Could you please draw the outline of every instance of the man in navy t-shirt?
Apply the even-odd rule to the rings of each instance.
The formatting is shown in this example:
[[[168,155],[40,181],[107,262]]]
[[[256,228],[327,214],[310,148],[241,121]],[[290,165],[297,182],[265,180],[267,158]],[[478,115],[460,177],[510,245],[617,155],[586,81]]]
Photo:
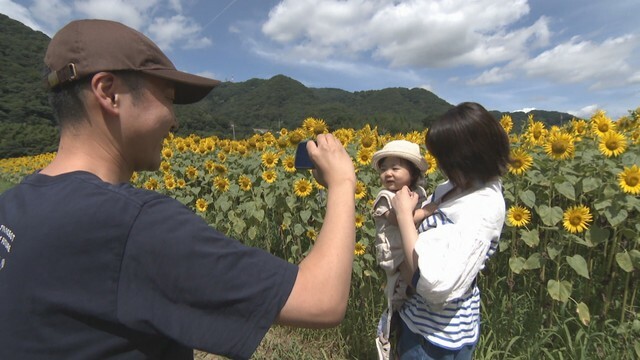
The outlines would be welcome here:
[[[60,144],[54,161],[0,196],[0,359],[192,359],[194,348],[239,359],[249,358],[273,323],[314,328],[336,326],[344,316],[348,297],[355,236],[354,205],[355,177],[352,162],[341,143],[330,134],[320,135],[306,146],[317,169],[316,178],[328,188],[326,215],[312,252],[297,266],[258,249],[248,247],[217,232],[175,199],[133,187],[127,182],[134,171],[158,170],[163,140],[177,125],[172,104],[196,103],[220,82],[178,71],[157,46],[144,35],[115,21],[79,20],[66,25],[52,39],[45,55],[50,101],[61,128]]]

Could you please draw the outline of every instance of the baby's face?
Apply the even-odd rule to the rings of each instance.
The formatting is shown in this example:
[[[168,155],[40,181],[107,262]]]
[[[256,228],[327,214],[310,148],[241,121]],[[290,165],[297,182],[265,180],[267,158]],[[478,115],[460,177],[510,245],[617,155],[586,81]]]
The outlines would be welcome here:
[[[382,185],[388,190],[393,191],[399,190],[404,186],[410,186],[412,181],[411,175],[410,164],[407,160],[397,157],[390,156],[382,159],[380,163],[380,169],[379,174]]]

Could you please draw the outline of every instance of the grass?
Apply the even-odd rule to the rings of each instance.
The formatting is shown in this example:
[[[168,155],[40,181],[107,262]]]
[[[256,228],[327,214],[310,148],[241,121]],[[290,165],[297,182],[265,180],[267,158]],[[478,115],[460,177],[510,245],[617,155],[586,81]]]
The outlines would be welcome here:
[[[15,184],[12,183],[2,179],[0,179],[0,193],[1,193],[14,186]]]

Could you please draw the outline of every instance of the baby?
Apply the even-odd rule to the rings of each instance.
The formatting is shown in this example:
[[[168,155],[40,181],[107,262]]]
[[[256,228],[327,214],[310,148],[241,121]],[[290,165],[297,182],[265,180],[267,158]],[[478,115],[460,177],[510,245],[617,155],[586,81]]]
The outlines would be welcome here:
[[[423,179],[423,174],[428,168],[428,164],[423,157],[417,144],[404,140],[396,140],[388,143],[373,155],[372,162],[373,167],[378,171],[383,188],[378,194],[374,202],[372,211],[376,227],[376,240],[375,244],[377,261],[386,274],[387,282],[385,293],[387,300],[387,307],[380,320],[376,342],[380,359],[389,359],[390,348],[389,339],[392,314],[400,308],[407,297],[407,284],[400,276],[399,266],[405,259],[402,243],[396,217],[391,205],[391,200],[397,191],[407,186],[420,197],[414,213],[414,223],[418,224],[433,212],[437,205],[431,204],[422,207],[428,197],[425,191],[418,183]]]

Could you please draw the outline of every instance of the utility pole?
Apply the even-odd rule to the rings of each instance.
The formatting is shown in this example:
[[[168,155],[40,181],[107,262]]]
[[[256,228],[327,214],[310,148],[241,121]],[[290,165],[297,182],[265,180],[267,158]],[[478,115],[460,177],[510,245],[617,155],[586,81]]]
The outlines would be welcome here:
[[[233,140],[235,140],[236,139],[235,134],[235,127],[234,123],[230,123],[232,130]]]

